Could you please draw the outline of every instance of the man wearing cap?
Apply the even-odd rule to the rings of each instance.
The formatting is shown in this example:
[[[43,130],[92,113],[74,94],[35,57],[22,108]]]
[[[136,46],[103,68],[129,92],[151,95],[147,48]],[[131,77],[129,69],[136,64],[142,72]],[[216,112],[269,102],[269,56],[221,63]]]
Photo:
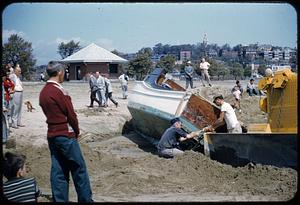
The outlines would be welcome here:
[[[187,66],[185,66],[184,72],[185,70],[186,84],[186,90],[189,86],[190,83],[190,87],[193,88],[194,88],[193,85],[193,76],[194,68],[192,66],[191,61],[189,61],[187,62]]]
[[[200,134],[200,131],[192,132],[189,134],[182,130],[182,123],[178,117],[171,120],[171,122],[172,126],[167,129],[162,136],[157,146],[159,156],[167,158],[172,158],[177,155],[185,153],[183,151],[177,148],[179,143],[188,139],[194,138]]]
[[[215,122],[213,125],[209,126],[204,129],[206,131],[212,131],[218,127],[224,124],[224,118],[227,126],[228,133],[242,133],[242,129],[240,124],[232,107],[229,103],[225,102],[222,95],[220,95],[215,97],[213,102],[221,108],[221,112],[219,117]]]
[[[201,81],[204,87],[205,87],[205,85],[203,79],[206,79],[209,85],[209,86],[213,86],[211,84],[210,77],[208,72],[209,66],[210,68],[210,63],[206,62],[205,59],[206,58],[202,58],[200,65],[199,65],[201,73]]]
[[[78,141],[80,132],[78,122],[77,116],[72,105],[71,98],[66,90],[60,85],[64,80],[64,76],[65,70],[62,64],[55,62],[49,62],[46,71],[49,77],[49,79],[40,93],[39,99],[39,103],[47,119],[46,122],[48,126],[47,138],[51,156],[51,173],[50,177],[52,193],[54,202],[69,202],[69,185],[70,171],[71,173],[77,194],[78,202],[92,202],[92,193],[89,178],[84,159],[82,155]]]

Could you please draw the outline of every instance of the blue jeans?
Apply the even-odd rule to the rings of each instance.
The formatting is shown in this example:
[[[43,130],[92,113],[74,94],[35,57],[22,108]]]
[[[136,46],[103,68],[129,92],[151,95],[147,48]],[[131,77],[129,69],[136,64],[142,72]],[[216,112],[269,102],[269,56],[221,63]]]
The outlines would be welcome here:
[[[52,164],[51,169],[51,173],[50,177],[52,193],[53,198],[54,202],[69,202],[69,173],[71,172],[73,180],[77,194],[78,202],[92,202],[92,193],[88,174],[84,160],[78,142],[75,138],[68,138],[64,136],[56,136],[58,137],[48,138],[48,143],[50,151]]]

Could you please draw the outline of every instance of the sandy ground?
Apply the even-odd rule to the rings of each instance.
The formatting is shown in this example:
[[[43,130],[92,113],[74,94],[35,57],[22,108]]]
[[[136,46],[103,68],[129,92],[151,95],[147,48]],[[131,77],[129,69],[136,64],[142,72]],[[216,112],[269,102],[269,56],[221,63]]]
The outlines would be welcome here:
[[[97,202],[116,202],[125,201],[136,202],[145,201],[149,202],[156,201],[275,201],[284,201],[292,199],[297,191],[297,171],[292,169],[257,165],[251,170],[247,166],[236,168],[216,162],[197,152],[187,151],[184,155],[171,159],[165,159],[158,157],[155,148],[141,137],[132,131],[124,128],[124,124],[132,118],[127,108],[127,100],[122,99],[121,89],[117,81],[112,81],[114,96],[120,105],[117,109],[110,101],[108,108],[87,108],[89,101],[89,91],[87,82],[69,82],[62,84],[69,92],[77,114],[82,135],[80,142],[81,148],[88,168],[93,194],[93,199]],[[23,123],[27,126],[17,129],[13,129],[10,138],[16,142],[16,146],[8,149],[4,147],[4,151],[10,150],[24,153],[27,157],[28,176],[35,176],[42,193],[51,194],[50,180],[49,176],[51,164],[46,137],[47,127],[43,113],[38,104],[39,92],[45,84],[41,83],[24,82],[24,102],[29,99],[36,110],[28,113],[24,104],[22,114]],[[258,105],[259,97],[249,97],[245,94],[242,99],[242,113],[237,113],[238,118],[245,124],[266,122],[267,116],[259,110]],[[233,100],[230,91],[235,81],[213,81],[213,87],[201,87],[199,81],[195,81],[196,88],[192,91],[212,100],[215,94],[223,94],[226,100],[231,103]],[[77,201],[75,189],[71,180],[70,187],[70,201]],[[40,197],[39,201],[49,201],[48,197]],[[135,82],[130,82],[129,90],[133,88]],[[242,81],[243,86],[246,86],[246,82]],[[183,81],[178,83],[183,85]]]

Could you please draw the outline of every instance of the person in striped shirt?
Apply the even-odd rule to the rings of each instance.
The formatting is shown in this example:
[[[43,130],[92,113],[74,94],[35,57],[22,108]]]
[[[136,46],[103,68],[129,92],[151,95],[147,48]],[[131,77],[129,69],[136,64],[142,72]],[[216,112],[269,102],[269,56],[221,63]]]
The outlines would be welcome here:
[[[25,164],[26,156],[21,154],[15,154],[10,152],[6,152],[4,156],[3,163],[4,168],[3,173],[7,180],[3,185],[3,190],[4,198],[9,201],[14,202],[37,202],[37,198],[38,198],[40,194],[40,190],[38,189],[36,181],[34,177],[29,178],[25,178],[26,172],[26,168]]]

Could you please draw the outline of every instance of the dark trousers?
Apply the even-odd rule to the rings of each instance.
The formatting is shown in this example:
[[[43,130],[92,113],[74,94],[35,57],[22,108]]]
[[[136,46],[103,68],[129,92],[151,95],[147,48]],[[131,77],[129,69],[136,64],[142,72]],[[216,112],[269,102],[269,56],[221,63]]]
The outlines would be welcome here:
[[[186,78],[186,90],[188,87],[190,83],[190,87],[193,88],[193,79],[191,78]]]
[[[101,105],[100,101],[96,98],[96,94],[98,90],[94,90],[93,92],[91,89],[90,99],[91,101],[90,106],[93,106],[95,100],[99,105],[100,106]]]
[[[258,95],[258,93],[256,89],[247,89],[247,94],[248,92],[249,96]]]
[[[69,182],[70,178],[69,173],[71,172],[73,180],[77,194],[78,202],[92,202],[92,193],[88,174],[84,160],[78,142],[75,138],[68,138],[64,136],[56,136],[58,137],[48,138],[48,143],[50,151],[51,157],[51,162],[52,162],[50,179],[51,183],[52,194],[54,202],[69,202]]]
[[[106,102],[108,102],[108,97],[116,106],[118,103],[112,96],[112,92],[108,93],[106,91]]]

